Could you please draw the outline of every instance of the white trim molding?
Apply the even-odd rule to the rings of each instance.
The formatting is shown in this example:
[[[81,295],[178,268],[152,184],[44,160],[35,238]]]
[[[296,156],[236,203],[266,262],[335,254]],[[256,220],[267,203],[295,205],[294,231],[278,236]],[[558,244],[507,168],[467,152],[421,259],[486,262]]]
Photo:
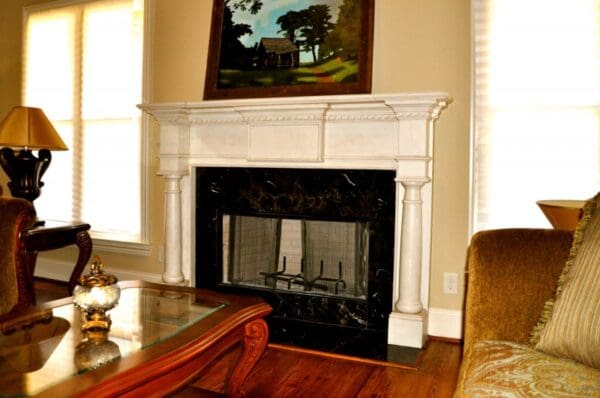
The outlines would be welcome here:
[[[93,231],[92,233],[93,247],[94,251],[107,252],[147,257],[150,256],[151,248],[149,244],[145,243],[118,241],[103,238],[98,236]]]
[[[35,272],[35,276],[48,279],[67,282],[69,279],[74,266],[74,262],[45,258],[38,255]],[[116,269],[109,266],[104,267],[105,272],[115,275],[120,281],[129,280],[142,280],[157,283],[164,283],[161,275],[152,273],[130,270]],[[86,268],[82,274],[88,274],[90,270]]]
[[[432,197],[431,187],[433,154],[434,122],[452,99],[445,93],[412,93],[408,94],[354,95],[273,98],[154,104],[144,104],[139,107],[154,117],[159,125],[160,134],[158,175],[162,175],[166,183],[165,268],[163,278],[165,282],[177,284],[187,281],[194,285],[195,247],[195,208],[194,169],[201,167],[251,167],[384,170],[395,170],[396,194],[394,244],[393,309],[389,323],[389,344],[421,347],[427,334],[427,314],[429,303]]]
[[[431,307],[429,309],[428,335],[454,339],[462,339],[463,325],[463,312],[460,310],[455,310]]]

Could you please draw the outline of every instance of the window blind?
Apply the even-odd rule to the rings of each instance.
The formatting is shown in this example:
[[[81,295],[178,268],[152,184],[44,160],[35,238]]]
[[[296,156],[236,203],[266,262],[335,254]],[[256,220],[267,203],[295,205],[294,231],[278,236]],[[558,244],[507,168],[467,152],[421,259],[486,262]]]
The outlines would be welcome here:
[[[41,197],[36,200],[36,208],[42,219],[81,220],[90,223],[95,234],[114,240],[141,241],[141,188],[142,162],[141,115],[136,106],[142,97],[143,1],[121,0],[100,0],[69,5],[50,6],[28,10],[25,16],[24,73],[24,105],[42,107],[69,148],[67,152],[52,152],[52,163],[43,179],[45,183]]]
[[[551,1],[533,0],[473,0],[474,110],[473,126],[474,140],[473,156],[474,230],[508,227],[550,227],[548,222],[535,204],[538,199],[587,199],[600,190],[600,0]]]

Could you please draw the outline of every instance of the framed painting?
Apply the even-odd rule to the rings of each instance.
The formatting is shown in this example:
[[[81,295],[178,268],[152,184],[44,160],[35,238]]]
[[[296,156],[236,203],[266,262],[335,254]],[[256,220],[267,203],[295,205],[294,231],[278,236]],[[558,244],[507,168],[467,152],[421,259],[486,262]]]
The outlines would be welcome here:
[[[374,0],[214,0],[211,30],[204,95],[204,99],[213,99],[368,93],[371,89]]]

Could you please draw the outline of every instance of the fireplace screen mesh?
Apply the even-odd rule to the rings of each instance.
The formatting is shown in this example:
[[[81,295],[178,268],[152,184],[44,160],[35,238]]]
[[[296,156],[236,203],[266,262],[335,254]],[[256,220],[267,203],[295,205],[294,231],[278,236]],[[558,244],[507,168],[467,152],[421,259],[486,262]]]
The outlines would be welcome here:
[[[348,297],[365,299],[367,290],[368,250],[368,222],[346,222],[246,216],[225,214],[223,218],[223,283],[252,287]]]

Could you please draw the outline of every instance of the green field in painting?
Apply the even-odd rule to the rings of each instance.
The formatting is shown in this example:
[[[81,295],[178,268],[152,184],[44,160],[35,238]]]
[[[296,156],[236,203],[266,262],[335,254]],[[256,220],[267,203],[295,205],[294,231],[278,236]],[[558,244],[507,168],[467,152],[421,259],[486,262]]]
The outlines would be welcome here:
[[[353,82],[357,80],[358,74],[358,63],[354,60],[343,61],[339,59],[333,59],[322,63],[290,69],[243,70],[223,69],[219,70],[219,88],[256,87],[263,87],[287,85],[293,85],[321,83],[330,83]]]

